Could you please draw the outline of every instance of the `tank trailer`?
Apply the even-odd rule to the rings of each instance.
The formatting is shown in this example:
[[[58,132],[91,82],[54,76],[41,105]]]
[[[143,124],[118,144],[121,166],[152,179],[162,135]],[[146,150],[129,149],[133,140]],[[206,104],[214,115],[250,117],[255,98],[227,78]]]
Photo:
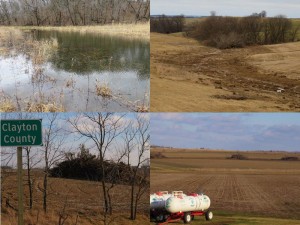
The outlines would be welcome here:
[[[206,220],[211,220],[213,217],[213,213],[209,210],[210,204],[210,198],[203,194],[192,193],[190,194],[185,194],[181,191],[173,191],[171,194],[166,191],[160,191],[150,195],[150,220],[159,224],[159,225],[166,224],[172,222],[183,220],[185,224],[189,223],[193,220],[195,216],[205,216]]]

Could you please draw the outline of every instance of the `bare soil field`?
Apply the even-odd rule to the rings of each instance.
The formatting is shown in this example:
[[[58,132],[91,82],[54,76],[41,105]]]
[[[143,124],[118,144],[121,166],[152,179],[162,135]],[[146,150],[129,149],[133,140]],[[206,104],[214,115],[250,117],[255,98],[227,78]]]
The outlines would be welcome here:
[[[203,192],[209,196],[212,202],[211,208],[215,213],[215,218],[211,224],[299,224],[300,216],[300,176],[300,161],[284,161],[280,158],[287,156],[299,157],[300,153],[270,152],[239,152],[249,158],[246,160],[238,160],[226,159],[229,155],[236,154],[236,151],[195,150],[171,149],[154,148],[150,152],[162,152],[166,158],[156,159],[151,159],[151,192],[162,190],[180,190],[186,192]],[[267,220],[271,217],[284,219],[275,223]],[[255,217],[260,217],[259,222],[255,221]],[[199,217],[199,221],[205,220]]]
[[[43,211],[43,206],[42,193],[41,189],[43,185],[42,173],[35,173],[34,184],[34,194],[33,209],[29,211],[28,203],[29,199],[28,188],[24,179],[25,205],[25,225],[51,225],[58,224],[60,213],[68,217],[63,225],[98,225],[103,224],[103,207],[102,188],[99,182],[74,180],[70,179],[49,178],[49,185],[48,208],[47,215]],[[109,217],[110,224],[114,225],[140,224],[144,225],[149,223],[148,211],[149,207],[148,198],[147,194],[143,195],[140,204],[137,220],[133,221],[129,220],[130,212],[130,187],[123,185],[116,185],[112,190],[113,215]],[[2,198],[1,204],[2,208],[1,215],[1,224],[6,225],[12,225],[17,224],[17,214],[15,209],[17,208],[17,180],[15,172],[11,172],[9,176],[2,181]]]
[[[265,46],[254,46],[245,48],[221,50],[205,46],[193,39],[185,37],[180,33],[172,34],[165,34],[151,33],[151,111],[155,112],[160,111],[182,111],[186,112],[201,111],[283,111],[300,111],[300,65],[299,61],[300,55],[300,42]]]

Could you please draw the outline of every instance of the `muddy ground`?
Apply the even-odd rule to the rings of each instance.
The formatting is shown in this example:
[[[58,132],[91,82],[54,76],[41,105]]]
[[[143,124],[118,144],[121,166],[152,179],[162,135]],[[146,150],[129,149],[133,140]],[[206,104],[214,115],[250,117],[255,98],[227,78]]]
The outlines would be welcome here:
[[[151,33],[151,111],[181,111],[185,112],[196,111],[300,111],[300,42],[265,46],[254,46],[245,48],[221,50],[214,48],[204,46],[195,40],[185,37],[181,34],[163,34]]]

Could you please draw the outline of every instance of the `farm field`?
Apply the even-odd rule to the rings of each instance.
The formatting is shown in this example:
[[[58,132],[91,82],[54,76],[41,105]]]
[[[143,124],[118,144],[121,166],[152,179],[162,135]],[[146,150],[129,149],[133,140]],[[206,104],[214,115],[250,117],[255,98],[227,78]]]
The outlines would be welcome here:
[[[173,149],[161,148],[151,148],[152,157],[151,162],[151,185],[150,189],[151,193],[159,190],[166,191],[180,190],[186,192],[203,192],[211,198],[211,208],[215,215],[212,222],[205,222],[203,218],[198,218],[192,224],[299,224],[300,216],[300,201],[298,197],[300,194],[300,161],[285,161],[280,159],[283,157],[300,157],[300,153],[272,152],[238,152],[249,159],[245,160],[226,159],[238,151],[196,150]],[[154,157],[159,151],[164,156],[158,158]]]
[[[72,225],[76,224],[89,225],[103,224],[103,217],[101,213],[103,210],[102,188],[99,182],[85,181],[55,178],[49,178],[48,212],[44,215],[43,208],[42,192],[41,189],[43,180],[42,173],[38,172],[34,173],[33,209],[29,211],[28,204],[28,192],[25,180],[24,179],[25,207],[25,225],[40,225],[38,224],[49,225],[58,224],[60,212],[66,220],[64,225]],[[113,215],[107,220],[113,225],[141,224],[142,225],[149,224],[148,209],[148,197],[147,193],[142,196],[136,221],[129,220],[130,210],[130,187],[123,185],[116,185],[112,190]],[[12,172],[9,176],[5,175],[6,177],[2,183],[2,199],[1,224],[9,225],[13,225],[17,223],[17,218],[16,211],[12,208],[17,208],[17,182],[15,172]],[[6,205],[8,200],[10,206]]]
[[[151,111],[155,112],[160,111],[182,111],[186,112],[199,111],[241,111],[300,111],[300,66],[299,62],[300,52],[300,42],[263,46],[255,46],[239,49],[233,49],[221,50],[205,46],[193,39],[184,37],[182,33],[166,34],[151,33]],[[279,89],[284,89],[284,92],[278,92]]]

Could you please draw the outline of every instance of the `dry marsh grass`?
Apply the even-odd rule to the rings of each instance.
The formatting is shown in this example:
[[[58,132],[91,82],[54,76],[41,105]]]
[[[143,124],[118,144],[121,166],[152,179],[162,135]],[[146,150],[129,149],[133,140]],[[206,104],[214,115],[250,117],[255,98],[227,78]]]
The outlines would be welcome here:
[[[96,81],[96,93],[99,97],[100,96],[108,98],[112,97],[112,91],[108,84],[106,83],[100,83],[100,81]]]
[[[31,59],[33,66],[33,73],[31,76],[31,83],[38,86],[38,90],[30,100],[26,100],[16,94],[16,100],[14,100],[10,97],[2,93],[0,105],[0,111],[5,112],[11,112],[19,110],[25,110],[29,112],[60,112],[65,111],[62,103],[63,99],[63,95],[57,96],[52,96],[46,97],[43,88],[44,84],[48,82],[55,82],[54,80],[44,74],[44,70],[45,64],[54,51],[57,49],[58,45],[57,39],[54,38],[49,41],[37,41],[30,38],[26,38],[23,32],[19,29],[11,27],[7,27],[5,30],[2,26],[0,32],[0,47],[3,56],[13,56],[17,54],[22,53],[26,55]],[[21,105],[26,105],[24,109],[20,108]],[[26,104],[20,104],[20,102],[24,103]]]
[[[0,112],[12,112],[17,111],[17,107],[15,105],[13,101],[10,97],[6,96],[2,93],[0,95]]]
[[[20,53],[26,55],[26,59],[31,59],[33,71],[30,74],[31,83],[34,88],[34,95],[25,99],[18,95],[16,87],[15,92],[16,98],[11,98],[9,97],[1,99],[3,104],[0,106],[0,110],[5,112],[14,111],[18,108],[19,110],[33,112],[60,112],[65,111],[62,94],[59,94],[60,90],[59,90],[54,94],[47,94],[45,88],[50,85],[54,85],[59,82],[59,79],[48,76],[45,72],[47,62],[51,56],[58,49],[58,41],[55,37],[50,40],[37,41],[32,39],[30,35],[26,35],[25,29],[34,29],[49,30],[54,29],[60,31],[67,31],[71,32],[75,31],[83,33],[89,32],[100,33],[107,33],[111,32],[112,35],[123,35],[129,38],[135,37],[133,38],[149,39],[149,23],[143,24],[133,24],[111,25],[92,27],[7,27],[9,28],[0,27],[0,53],[5,56],[12,56],[20,54]],[[113,92],[111,87],[106,83],[102,81],[96,81],[96,85],[94,94],[110,100],[115,101],[133,111],[142,112],[149,112],[149,95],[145,95],[143,99],[133,102],[130,101],[125,97]],[[68,79],[64,80],[63,87],[70,88],[75,89],[76,81],[71,75]],[[80,92],[80,88],[75,90]]]
[[[47,30],[51,31],[51,30],[67,32],[78,32],[83,34],[87,33],[96,34],[103,34],[113,36],[119,36],[130,39],[138,39],[148,41],[150,40],[150,24],[148,21],[147,23],[129,24],[113,24],[98,26],[76,26],[48,27],[20,27],[23,29],[30,29]]]

